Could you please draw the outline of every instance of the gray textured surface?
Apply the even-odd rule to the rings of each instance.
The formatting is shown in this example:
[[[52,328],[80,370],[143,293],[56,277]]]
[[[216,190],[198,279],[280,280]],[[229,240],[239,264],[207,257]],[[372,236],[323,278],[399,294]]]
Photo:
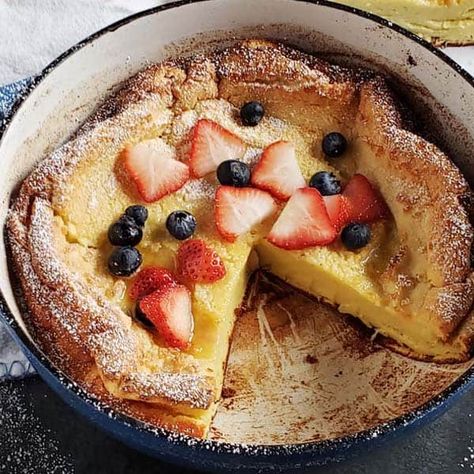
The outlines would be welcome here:
[[[172,467],[134,451],[105,435],[78,416],[68,407],[36,376],[27,380],[0,384],[0,472],[10,474],[35,472],[35,474],[66,473],[136,474],[140,473],[161,474],[193,474],[194,471]],[[467,474],[474,471],[474,390],[467,394],[447,413],[435,422],[424,427],[416,433],[350,461],[317,469],[315,473],[332,474],[393,474],[406,473],[429,474]]]

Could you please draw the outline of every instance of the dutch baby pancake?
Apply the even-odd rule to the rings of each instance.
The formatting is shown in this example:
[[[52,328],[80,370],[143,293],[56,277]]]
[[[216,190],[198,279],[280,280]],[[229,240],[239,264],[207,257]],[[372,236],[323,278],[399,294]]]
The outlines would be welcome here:
[[[354,316],[392,341],[396,350],[421,359],[447,362],[469,359],[473,343],[474,319],[471,312],[474,294],[470,255],[473,230],[468,217],[471,190],[460,172],[443,152],[406,127],[397,100],[382,76],[370,72],[341,68],[282,45],[253,39],[227,49],[153,65],[128,80],[69,141],[41,163],[23,183],[11,206],[7,226],[13,260],[29,311],[28,321],[38,342],[51,359],[86,390],[124,412],[155,425],[201,437],[205,436],[219,400],[233,326],[244,298],[249,275],[260,267],[299,289]]]

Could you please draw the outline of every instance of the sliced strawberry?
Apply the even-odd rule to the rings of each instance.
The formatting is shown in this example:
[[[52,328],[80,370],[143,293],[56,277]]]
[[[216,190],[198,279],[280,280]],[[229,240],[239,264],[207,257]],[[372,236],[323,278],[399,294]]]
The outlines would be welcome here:
[[[175,278],[171,272],[163,267],[153,266],[144,268],[137,274],[129,290],[129,296],[131,300],[136,301],[144,297],[163,286],[177,283]]]
[[[349,213],[347,208],[348,204],[346,198],[340,194],[335,194],[337,195],[323,196],[324,202],[330,219],[337,232],[339,232],[343,226],[349,222]]]
[[[346,199],[347,203],[348,217],[348,222],[355,221],[365,222],[367,223],[388,217],[390,213],[386,204],[380,194],[370,183],[365,176],[356,173],[350,180],[343,191],[343,195]]]
[[[226,272],[224,264],[218,254],[201,239],[192,239],[184,242],[180,247],[177,254],[177,274],[181,281],[189,283],[212,283],[221,279],[225,276]]]
[[[206,119],[202,119],[198,121],[193,130],[189,165],[193,176],[199,178],[215,170],[221,162],[232,159],[239,159],[243,157],[246,147],[243,141],[228,130],[213,121]]]
[[[261,190],[247,187],[239,188],[228,186],[221,186],[216,190],[215,211],[215,220],[217,228],[221,236],[226,240],[230,242],[234,242],[238,236],[250,230],[256,225],[262,222],[274,213],[277,209],[276,203],[269,193]]]
[[[162,139],[158,138],[143,141],[135,145],[126,147],[123,153],[126,170],[134,182],[140,195],[145,202],[153,202],[181,188],[189,178],[189,169],[187,165],[175,159],[173,151]]]
[[[162,287],[142,299],[139,304],[141,310],[156,328],[165,341],[168,346],[184,350],[188,348],[192,340],[194,328],[194,320],[192,309],[191,295],[188,289],[184,285],[170,284]]]
[[[272,144],[265,149],[259,161],[252,172],[251,183],[256,187],[269,192],[276,198],[282,200],[288,200],[293,193],[298,189],[305,186],[306,184],[296,159],[295,148],[291,143],[284,141],[280,141]]]
[[[330,219],[321,194],[314,188],[307,187],[298,189],[289,200],[267,237],[268,241],[278,247],[290,250],[300,250],[308,247],[326,245],[335,240],[337,233]]]

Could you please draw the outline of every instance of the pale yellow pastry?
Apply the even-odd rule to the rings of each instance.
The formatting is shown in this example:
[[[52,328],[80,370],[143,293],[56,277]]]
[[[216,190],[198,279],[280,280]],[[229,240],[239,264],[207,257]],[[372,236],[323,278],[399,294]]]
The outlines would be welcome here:
[[[419,35],[437,45],[465,45],[474,43],[474,0],[342,0],[338,2],[348,5],[379,15]]]

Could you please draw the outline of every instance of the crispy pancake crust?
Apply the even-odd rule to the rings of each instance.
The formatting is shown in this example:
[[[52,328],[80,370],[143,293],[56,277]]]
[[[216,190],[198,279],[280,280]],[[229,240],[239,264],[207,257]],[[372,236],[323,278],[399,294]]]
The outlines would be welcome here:
[[[406,288],[396,277],[401,267],[410,278],[415,277],[429,288],[421,301],[416,301],[417,311],[429,314],[446,342],[456,338],[464,348],[460,358],[468,358],[474,342],[474,316],[471,312],[474,296],[474,284],[470,261],[472,230],[464,203],[469,202],[470,189],[459,171],[439,149],[404,128],[397,104],[383,78],[371,73],[347,70],[286,47],[258,40],[245,42],[235,47],[209,55],[165,62],[148,68],[127,81],[63,147],[46,159],[25,179],[9,213],[7,224],[12,257],[29,310],[28,320],[38,341],[49,356],[71,377],[95,395],[121,410],[153,424],[198,436],[204,436],[207,427],[200,421],[178,413],[182,409],[210,409],[218,393],[213,382],[190,355],[175,351],[171,355],[153,347],[145,330],[136,324],[115,304],[89,286],[64,262],[61,223],[56,211],[62,206],[63,193],[69,178],[85,159],[99,159],[102,153],[119,153],[138,127],[152,130],[164,114],[192,110],[201,99],[222,98],[238,106],[249,96],[263,99],[269,113],[278,116],[278,103],[287,101],[302,107],[321,106],[340,122],[354,122],[358,125],[360,146],[369,146],[378,159],[369,163],[361,162],[358,169],[380,188],[393,214],[398,228],[402,252],[393,258],[381,277],[381,284],[391,289],[390,297],[397,301],[407,297]]]

